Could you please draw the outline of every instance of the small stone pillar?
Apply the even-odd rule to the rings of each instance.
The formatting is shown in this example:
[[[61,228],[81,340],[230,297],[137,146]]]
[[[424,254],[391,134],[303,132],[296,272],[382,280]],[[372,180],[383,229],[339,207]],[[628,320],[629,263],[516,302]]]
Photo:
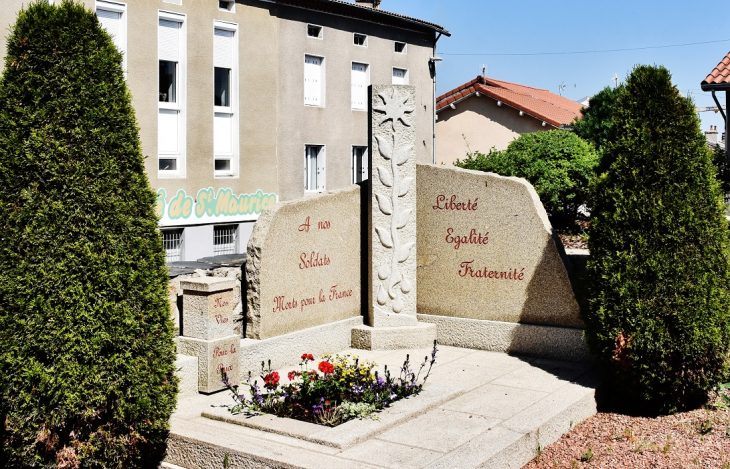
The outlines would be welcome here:
[[[226,372],[231,382],[238,383],[240,379],[240,361],[238,353],[241,337],[235,333],[233,307],[233,290],[235,286],[235,280],[229,278],[204,277],[181,281],[183,300],[182,335],[178,339],[178,352],[185,355],[197,356],[198,360],[198,390],[204,394],[226,389],[221,380],[221,369]]]

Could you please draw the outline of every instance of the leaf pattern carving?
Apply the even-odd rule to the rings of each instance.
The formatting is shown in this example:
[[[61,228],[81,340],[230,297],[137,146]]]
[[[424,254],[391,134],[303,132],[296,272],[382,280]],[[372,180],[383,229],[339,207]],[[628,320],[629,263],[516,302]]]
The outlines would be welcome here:
[[[388,295],[386,289],[381,285],[378,293],[377,300],[380,305],[384,305],[387,303],[388,299]]]
[[[384,168],[380,166],[377,166],[377,170],[379,178],[381,182],[384,186],[389,187],[389,188],[393,186],[393,179],[389,172]]]
[[[375,230],[379,237],[381,244],[387,248],[393,248],[393,241],[389,231],[381,227],[376,227]]]
[[[393,210],[391,201],[385,197],[379,194],[375,194],[376,198],[380,211],[386,215],[391,215]]]
[[[407,145],[399,148],[396,154],[396,164],[399,166],[403,164],[409,160],[413,149],[413,145]]]
[[[399,229],[403,228],[408,222],[410,218],[412,211],[412,209],[408,209],[401,212],[398,216],[398,220],[396,226]]]
[[[398,248],[396,252],[396,260],[400,263],[401,263],[408,259],[412,247],[414,243],[410,242]]]
[[[375,230],[382,246],[392,250],[391,257],[378,268],[377,277],[382,283],[378,286],[377,303],[384,307],[390,300],[390,306],[393,312],[400,313],[405,305],[403,296],[413,291],[413,285],[402,274],[400,264],[409,259],[415,242],[402,243],[399,238],[399,231],[412,222],[413,208],[402,208],[398,203],[405,203],[399,199],[408,194],[414,183],[414,177],[402,177],[399,173],[399,167],[411,160],[414,150],[414,145],[402,139],[402,128],[412,126],[412,113],[415,108],[409,93],[403,94],[398,86],[394,86],[376,95],[383,104],[373,103],[373,111],[385,114],[373,122],[378,128],[385,130],[385,134],[375,135],[379,155],[390,164],[376,165],[381,193],[375,193],[376,202],[381,213],[389,217],[389,227],[376,226]],[[391,189],[386,195],[382,187]]]
[[[413,179],[412,177],[408,177],[403,180],[400,185],[399,190],[398,196],[401,197],[405,196],[408,192],[412,183]]]
[[[384,138],[380,136],[375,136],[375,138],[378,143],[378,149],[381,156],[387,160],[391,159],[393,151],[393,145],[389,141]]]

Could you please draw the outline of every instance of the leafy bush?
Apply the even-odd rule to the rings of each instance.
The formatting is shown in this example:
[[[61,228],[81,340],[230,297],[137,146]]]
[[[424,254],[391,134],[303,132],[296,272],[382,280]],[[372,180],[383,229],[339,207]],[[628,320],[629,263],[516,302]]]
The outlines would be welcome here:
[[[717,145],[711,147],[713,165],[714,164],[717,169],[717,178],[720,183],[723,194],[730,194],[730,161],[727,156],[726,150]]]
[[[618,99],[614,115],[615,140],[606,145],[602,165],[607,170],[597,176],[591,188],[593,204],[590,230],[591,256],[587,266],[588,308],[584,310],[587,341],[591,351],[610,374],[620,389],[624,389],[647,409],[671,412],[692,405],[721,380],[727,369],[730,344],[730,245],[722,198],[712,162],[691,100],[684,98],[672,84],[670,73],[663,67],[638,66],[631,73]]]
[[[4,467],[158,467],[154,460],[163,450],[171,413],[175,406],[174,347],[166,293],[168,280],[154,208],[155,197],[146,178],[135,118],[121,67],[122,57],[99,24],[95,14],[66,0],[60,7],[37,1],[21,12],[10,36],[0,90],[0,417]]]
[[[465,160],[456,160],[455,165],[463,168],[491,172],[506,176],[515,176],[527,179],[535,188],[554,226],[560,228],[571,226],[579,217],[578,208],[587,202],[588,185],[593,169],[598,161],[595,150],[583,140],[572,133],[564,130],[551,130],[542,132],[523,134],[509,144],[506,150],[502,151],[491,150],[487,155],[477,152],[469,152]]]
[[[606,87],[598,93],[590,98],[588,107],[581,109],[582,118],[576,118],[572,124],[573,132],[585,140],[593,144],[596,149],[599,150],[610,141],[613,141],[611,121],[616,105],[617,100],[624,87],[623,83],[614,88]]]
[[[248,393],[239,393],[238,386],[232,384],[222,372],[223,382],[231,392],[236,403],[230,412],[235,413],[243,411],[259,413],[268,413],[330,426],[335,426],[351,419],[368,417],[398,400],[420,393],[436,360],[437,347],[435,341],[430,357],[426,356],[417,373],[410,368],[410,361],[408,355],[397,378],[392,377],[386,366],[382,377],[374,369],[375,363],[369,361],[361,362],[356,358],[349,355],[323,356],[316,370],[309,370],[309,363],[315,360],[311,354],[302,354],[299,371],[293,370],[288,373],[288,383],[282,385],[279,373],[272,370],[270,360],[267,368],[262,361],[262,372],[260,377],[263,383],[263,391],[249,371],[247,381]],[[429,365],[421,383],[419,375]]]

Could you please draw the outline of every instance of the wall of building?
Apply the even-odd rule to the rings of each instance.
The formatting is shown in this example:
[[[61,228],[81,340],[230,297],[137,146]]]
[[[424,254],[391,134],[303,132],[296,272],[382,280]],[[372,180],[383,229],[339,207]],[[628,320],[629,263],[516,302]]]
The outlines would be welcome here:
[[[555,129],[550,125],[542,126],[542,121],[526,114],[520,117],[518,110],[507,105],[497,106],[497,100],[483,95],[480,97],[472,96],[456,104],[456,110],[447,108],[439,112],[436,127],[437,138],[436,157],[438,164],[452,165],[456,159],[465,159],[468,149],[463,137],[465,137],[472,151],[479,151],[486,154],[493,146],[498,150],[504,150],[512,140],[525,133]]]
[[[368,146],[368,112],[351,110],[351,65],[353,61],[369,63],[371,84],[391,83],[393,67],[409,69],[409,84],[416,85],[416,108],[413,114],[417,132],[416,154],[419,162],[432,162],[433,104],[433,82],[428,68],[435,34],[415,32],[259,0],[236,0],[234,11],[221,10],[216,0],[109,0],[125,5],[127,81],[138,121],[146,171],[152,188],[158,191],[158,209],[162,229],[185,227],[182,260],[193,260],[213,253],[213,224],[233,224],[239,226],[237,246],[243,253],[254,220],[265,206],[276,201],[298,198],[304,195],[304,144],[325,144],[326,190],[343,188],[352,183],[352,145]],[[160,11],[184,15],[186,73],[181,77],[186,130],[184,174],[169,176],[158,172],[158,138],[159,90],[158,23]],[[215,20],[237,24],[238,73],[234,78],[238,80],[238,171],[234,176],[216,177],[214,173],[213,38]],[[325,107],[305,107],[303,98],[304,54],[325,56],[326,91]],[[13,25],[19,9],[30,0],[0,0],[0,25]],[[258,194],[244,216],[240,210],[232,215],[224,210],[240,201],[242,207],[248,194]],[[324,27],[324,40],[309,39],[307,35],[308,22]],[[368,35],[367,48],[353,45],[353,32]],[[407,43],[406,54],[394,53],[394,41]],[[213,200],[209,211],[197,211],[203,200]],[[79,0],[92,11],[96,8],[95,0]],[[0,40],[0,59],[5,55],[5,37]]]
[[[357,62],[370,64],[370,84],[391,84],[393,67],[409,69],[409,84],[416,85],[416,109],[413,114],[417,132],[416,154],[419,162],[432,163],[432,117],[433,84],[430,74],[428,61],[432,54],[433,34],[422,34],[386,27],[365,21],[338,17],[301,9],[280,7],[276,10],[280,20],[280,62],[282,79],[279,84],[279,185],[283,201],[304,196],[304,145],[309,144],[325,145],[326,173],[326,190],[343,188],[352,183],[351,171],[352,145],[368,146],[368,112],[351,109],[351,63]],[[323,107],[304,106],[303,91],[305,54],[324,57],[325,77],[325,102]],[[324,27],[322,39],[307,37],[307,27],[310,23]],[[353,32],[368,35],[367,47],[356,46],[353,42]],[[407,42],[407,54],[394,53],[394,41]]]

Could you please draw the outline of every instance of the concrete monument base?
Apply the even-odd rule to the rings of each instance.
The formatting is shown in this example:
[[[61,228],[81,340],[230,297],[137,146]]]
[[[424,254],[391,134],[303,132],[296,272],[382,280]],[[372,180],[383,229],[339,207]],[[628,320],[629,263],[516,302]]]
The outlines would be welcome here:
[[[176,371],[176,375],[180,380],[178,387],[179,391],[178,398],[193,396],[198,394],[198,357],[186,355],[178,354],[175,363]]]
[[[352,347],[364,350],[393,350],[409,348],[427,348],[432,347],[437,335],[437,327],[433,324],[427,324],[419,323],[412,326],[382,327],[359,326],[352,329]]]
[[[430,323],[438,327],[438,344],[458,347],[531,356],[577,362],[587,362],[591,361],[583,336],[583,331],[579,329],[539,325],[471,319],[419,314],[417,319],[423,323]]]

